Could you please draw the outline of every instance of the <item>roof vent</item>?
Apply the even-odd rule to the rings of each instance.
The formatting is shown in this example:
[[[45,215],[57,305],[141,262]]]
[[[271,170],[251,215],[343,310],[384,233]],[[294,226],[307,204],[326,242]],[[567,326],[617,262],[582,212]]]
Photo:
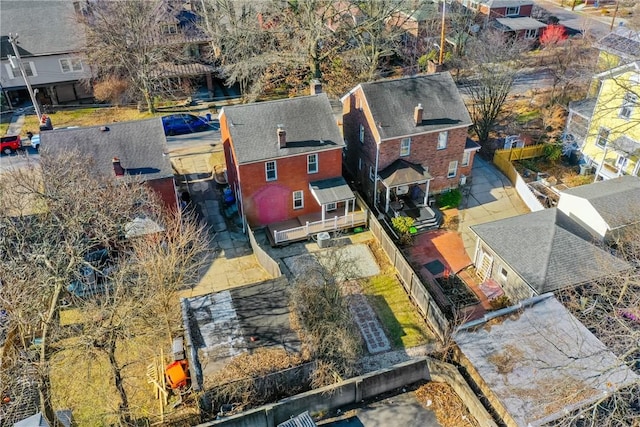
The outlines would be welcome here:
[[[109,127],[105,126],[101,126],[100,129],[100,131],[105,132],[109,131],[110,129]]]

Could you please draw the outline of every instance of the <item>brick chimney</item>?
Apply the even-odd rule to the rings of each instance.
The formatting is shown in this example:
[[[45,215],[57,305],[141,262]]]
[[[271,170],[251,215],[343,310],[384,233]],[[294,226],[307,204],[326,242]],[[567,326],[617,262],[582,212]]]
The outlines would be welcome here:
[[[313,79],[310,84],[310,95],[314,95],[322,93],[322,85],[319,79]]]
[[[422,104],[419,103],[415,109],[414,112],[415,125],[417,126],[422,124],[423,118],[423,109]]]
[[[118,157],[114,157],[112,160],[113,167],[114,171],[116,177],[120,177],[124,176],[125,171],[123,167],[121,165],[120,160]]]
[[[286,148],[286,132],[284,129],[283,125],[278,125],[277,133],[279,148]]]

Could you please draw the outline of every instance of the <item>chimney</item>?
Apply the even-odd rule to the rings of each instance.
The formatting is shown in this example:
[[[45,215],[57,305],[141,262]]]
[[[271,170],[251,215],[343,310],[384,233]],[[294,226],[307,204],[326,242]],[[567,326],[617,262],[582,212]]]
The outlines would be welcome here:
[[[417,126],[422,124],[423,118],[423,108],[421,103],[419,103],[415,109],[414,112],[415,125]]]
[[[125,171],[123,167],[121,166],[120,159],[116,157],[115,156],[112,160],[113,167],[114,171],[116,177],[120,177],[124,176]]]
[[[319,79],[313,79],[310,84],[310,95],[314,95],[322,93],[322,85]]]
[[[279,148],[286,148],[286,132],[283,127],[283,125],[279,124],[278,126],[277,133]]]

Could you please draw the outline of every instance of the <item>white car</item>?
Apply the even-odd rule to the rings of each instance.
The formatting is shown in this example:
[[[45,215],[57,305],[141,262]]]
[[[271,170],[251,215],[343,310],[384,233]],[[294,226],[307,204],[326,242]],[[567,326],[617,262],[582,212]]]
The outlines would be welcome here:
[[[35,149],[37,151],[39,150],[40,142],[40,135],[33,135],[30,140],[31,142],[31,147]]]

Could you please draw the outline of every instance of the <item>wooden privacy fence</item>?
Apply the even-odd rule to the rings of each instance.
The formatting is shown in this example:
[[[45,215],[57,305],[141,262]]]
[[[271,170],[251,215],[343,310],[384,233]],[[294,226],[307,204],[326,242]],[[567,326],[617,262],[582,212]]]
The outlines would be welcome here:
[[[259,264],[270,274],[272,278],[277,278],[282,276],[282,273],[279,264],[260,247],[256,240],[253,232],[249,226],[247,225],[248,234],[251,246],[254,254]]]
[[[416,305],[423,316],[439,338],[444,341],[450,328],[448,320],[429,292],[424,284],[384,229],[382,225],[373,214],[369,218],[369,228],[374,236],[376,238],[395,269],[402,285],[412,301]],[[358,195],[359,202],[364,203]]]
[[[504,173],[515,186],[516,183],[518,173],[511,162],[515,160],[520,160],[538,157],[544,155],[544,145],[542,144],[537,145],[506,149],[496,150],[494,154],[493,161],[500,171]]]

